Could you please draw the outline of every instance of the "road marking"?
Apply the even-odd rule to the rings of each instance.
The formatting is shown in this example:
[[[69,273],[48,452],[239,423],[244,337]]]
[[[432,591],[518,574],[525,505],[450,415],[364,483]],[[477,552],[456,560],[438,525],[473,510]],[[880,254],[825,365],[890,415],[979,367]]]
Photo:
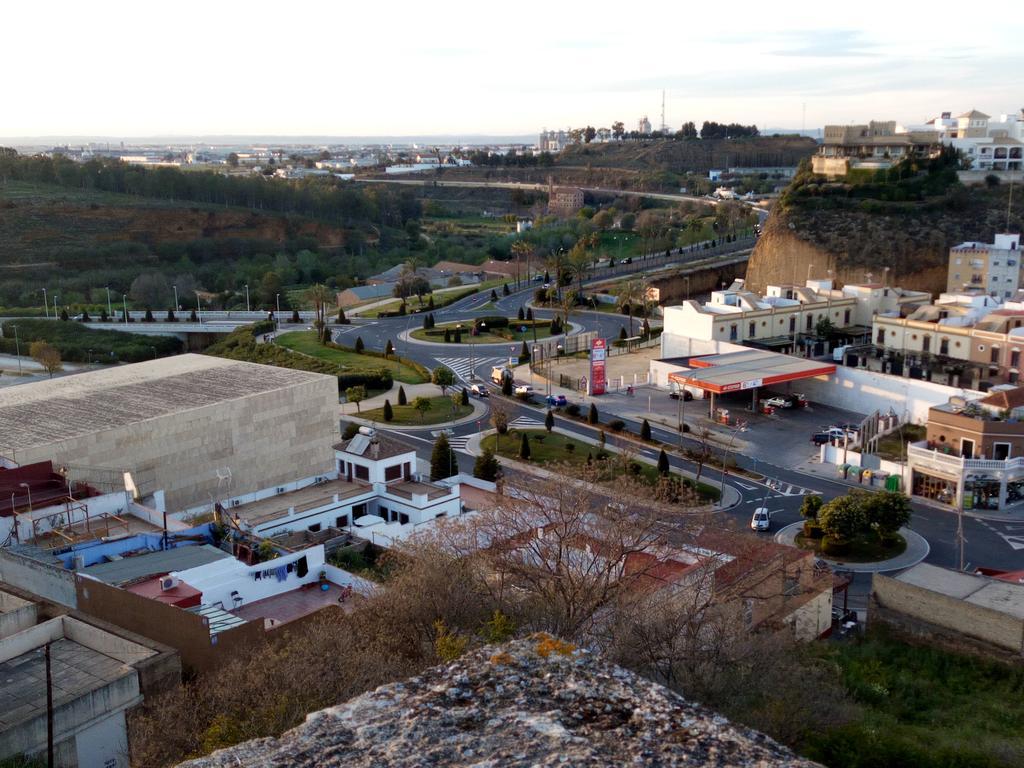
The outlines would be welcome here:
[[[519,417],[509,422],[509,426],[524,429],[539,427],[544,427],[544,422],[528,417]]]
[[[742,483],[738,481],[732,481],[737,485],[744,489],[752,491],[757,490],[757,486],[753,486]]]
[[[438,357],[437,361],[449,368],[455,373],[458,378],[464,382],[468,382],[475,368],[493,366],[503,363],[507,363],[507,358],[495,358],[491,357],[477,358],[473,358],[471,364],[471,358],[467,357],[454,358],[448,357]]]

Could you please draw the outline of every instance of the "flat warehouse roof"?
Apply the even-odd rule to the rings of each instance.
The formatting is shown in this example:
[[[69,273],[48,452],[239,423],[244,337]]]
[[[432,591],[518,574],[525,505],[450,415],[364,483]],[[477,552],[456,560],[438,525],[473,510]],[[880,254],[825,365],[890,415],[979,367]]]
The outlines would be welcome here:
[[[836,369],[835,365],[762,350],[752,350],[691,358],[689,362],[692,370],[669,373],[669,380],[677,383],[700,388],[715,393],[723,393],[767,386],[834,373]]]
[[[282,390],[324,379],[333,381],[333,376],[195,354],[186,354],[142,363],[108,368],[45,381],[0,389],[0,452],[35,447],[267,392]]]

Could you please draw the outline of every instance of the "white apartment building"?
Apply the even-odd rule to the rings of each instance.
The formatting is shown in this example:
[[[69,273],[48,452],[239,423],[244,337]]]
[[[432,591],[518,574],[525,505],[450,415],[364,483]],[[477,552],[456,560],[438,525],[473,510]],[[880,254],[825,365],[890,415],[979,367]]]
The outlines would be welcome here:
[[[912,131],[929,130],[935,132],[940,142],[960,150],[969,164],[969,170],[991,171],[1020,171],[1024,169],[1024,109],[1015,114],[1004,113],[995,118],[974,109],[954,117],[951,112],[943,112],[941,116],[928,121],[927,125],[914,127],[900,126],[897,133],[908,133]]]

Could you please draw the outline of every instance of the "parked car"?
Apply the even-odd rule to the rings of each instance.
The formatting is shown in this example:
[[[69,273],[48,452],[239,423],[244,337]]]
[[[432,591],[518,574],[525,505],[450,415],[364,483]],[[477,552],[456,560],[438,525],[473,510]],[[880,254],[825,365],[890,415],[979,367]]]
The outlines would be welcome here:
[[[546,397],[545,401],[548,406],[557,407],[564,407],[568,405],[568,401],[565,395],[550,395]]]
[[[768,531],[770,528],[770,514],[766,507],[757,507],[753,514],[750,525],[751,529],[755,531]]]
[[[788,408],[792,407],[792,403],[782,397],[773,397],[762,401],[762,406],[769,407],[774,409],[779,408]]]
[[[533,394],[534,390],[531,385],[523,384],[514,386],[514,394],[518,396],[523,395],[528,396]]]
[[[811,441],[814,445],[818,446],[832,442],[832,436],[827,432],[819,432],[813,434],[811,437]]]
[[[669,393],[669,398],[677,400],[680,398],[681,394],[684,402],[688,402],[693,400],[693,394],[688,390],[674,390]]]
[[[473,383],[469,389],[470,393],[478,397],[483,398],[489,397],[489,393],[485,385],[481,383]]]

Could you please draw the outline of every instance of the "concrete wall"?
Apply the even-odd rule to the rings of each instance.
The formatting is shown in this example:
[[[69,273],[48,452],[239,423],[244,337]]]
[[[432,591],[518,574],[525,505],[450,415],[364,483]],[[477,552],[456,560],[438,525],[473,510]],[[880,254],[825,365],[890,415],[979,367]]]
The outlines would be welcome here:
[[[264,637],[262,622],[250,622],[213,636],[202,617],[173,606],[119,589],[79,574],[76,578],[77,598],[80,611],[178,650],[184,668],[189,671],[205,671],[214,668]]]
[[[38,609],[36,604],[6,592],[0,591],[0,640],[35,625],[38,617]]]
[[[831,628],[832,616],[833,594],[831,590],[825,590],[790,615],[794,638],[800,641],[812,641],[820,637]]]
[[[913,585],[877,573],[872,576],[872,600],[895,617],[905,617],[911,621],[896,621],[906,629],[915,629],[914,621],[930,624],[1019,655],[1024,651],[1024,620],[1007,614]],[[927,627],[922,627],[921,634],[927,634]]]
[[[300,383],[187,411],[168,414],[140,422],[20,450],[17,459],[23,463],[52,459],[56,463],[129,469],[138,474],[152,474],[154,487],[164,489],[169,512],[288,482],[296,478],[329,473],[334,465],[333,444],[339,440],[337,383],[333,377],[325,376]],[[231,470],[230,482],[218,478],[217,471]]]
[[[72,608],[77,606],[74,576],[72,572],[58,566],[51,565],[17,554],[6,549],[0,549],[0,583],[7,583],[19,589],[39,596],[47,600]]]
[[[873,372],[865,369],[838,366],[835,374],[803,380],[798,384],[800,390],[813,402],[817,402],[861,413],[870,413],[876,410],[887,412],[890,408],[899,416],[906,416],[907,421],[919,424],[926,424],[930,407],[947,402],[951,396],[982,397],[984,393],[952,387],[930,382]]]

